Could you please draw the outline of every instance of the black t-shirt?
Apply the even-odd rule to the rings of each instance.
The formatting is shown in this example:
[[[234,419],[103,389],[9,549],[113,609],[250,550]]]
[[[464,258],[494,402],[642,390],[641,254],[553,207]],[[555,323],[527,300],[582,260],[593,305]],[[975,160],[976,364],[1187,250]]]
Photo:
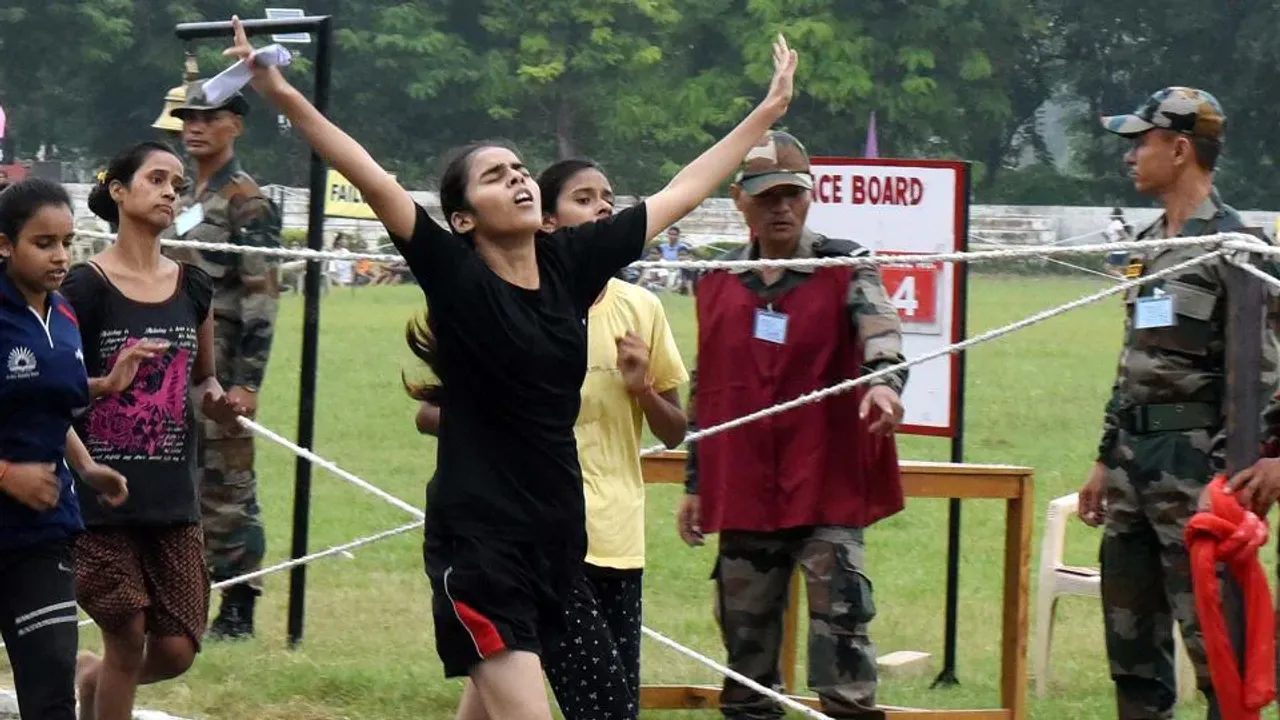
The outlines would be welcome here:
[[[155,525],[199,522],[195,409],[190,398],[191,379],[197,351],[199,327],[208,316],[212,295],[211,277],[194,265],[182,264],[175,294],[161,303],[143,303],[129,299],[91,265],[80,265],[70,270],[61,289],[79,317],[86,371],[91,378],[107,377],[121,350],[144,339],[165,339],[171,344],[165,355],[142,363],[131,386],[121,394],[98,397],[74,426],[94,459],[123,473],[129,482],[129,498],[120,508],[109,508],[99,503],[96,492],[84,482],[76,482],[86,526]]]
[[[531,291],[505,282],[486,265],[470,240],[443,229],[419,206],[412,240],[393,239],[429,302],[438,351],[438,374],[443,386],[437,469],[427,491],[428,530],[527,540],[551,535],[585,541],[584,498],[574,430],[587,363],[586,320],[589,308],[614,273],[639,257],[646,239],[646,210],[643,202],[600,221],[539,236],[535,246],[541,286]]]

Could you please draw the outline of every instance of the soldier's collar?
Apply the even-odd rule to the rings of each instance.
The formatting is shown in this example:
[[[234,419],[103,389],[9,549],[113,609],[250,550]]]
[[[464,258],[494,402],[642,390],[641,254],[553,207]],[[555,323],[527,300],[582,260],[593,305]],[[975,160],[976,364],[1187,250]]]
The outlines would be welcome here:
[[[1185,237],[1189,226],[1195,227],[1197,222],[1204,223],[1227,214],[1217,189],[1213,187],[1210,192],[1200,204],[1196,206],[1183,225],[1180,235]],[[1159,217],[1140,232],[1138,237],[1146,237],[1152,230],[1159,229],[1164,230],[1167,216],[1167,212],[1162,212]],[[1193,234],[1200,234],[1198,230]]]
[[[815,257],[813,246],[821,239],[820,235],[811,231],[807,227],[802,230],[802,234],[797,244],[796,250],[792,257],[794,259],[807,259]],[[735,257],[725,259],[743,259],[756,260],[760,259],[758,242],[753,237],[744,250],[735,251]],[[810,274],[814,273],[815,267],[810,266],[806,267],[790,267],[786,270]],[[733,269],[732,273],[737,274],[748,273],[748,269]]]
[[[241,172],[241,168],[237,158],[233,155],[230,160],[219,169],[210,179],[204,190],[200,195],[205,196],[217,193],[230,182],[237,173]]]

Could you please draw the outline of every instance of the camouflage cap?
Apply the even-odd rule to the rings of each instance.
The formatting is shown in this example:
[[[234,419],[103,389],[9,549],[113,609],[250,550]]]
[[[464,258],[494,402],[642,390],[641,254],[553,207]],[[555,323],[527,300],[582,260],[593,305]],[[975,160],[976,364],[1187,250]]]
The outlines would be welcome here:
[[[734,181],[750,195],[757,195],[771,188],[781,185],[791,185],[811,190],[813,186],[809,156],[803,145],[790,134],[779,131],[769,131],[747,154]]]
[[[241,92],[236,92],[219,104],[215,105],[208,102],[202,88],[205,80],[197,80],[186,85],[186,97],[184,103],[170,111],[170,115],[185,120],[184,116],[193,111],[212,111],[224,109],[242,116],[247,115],[249,110],[248,103]]]
[[[1130,139],[1155,128],[1162,128],[1190,136],[1221,142],[1224,138],[1225,115],[1219,102],[1212,94],[1199,89],[1184,87],[1168,87],[1153,94],[1132,114],[1102,117],[1102,123],[1105,130]]]

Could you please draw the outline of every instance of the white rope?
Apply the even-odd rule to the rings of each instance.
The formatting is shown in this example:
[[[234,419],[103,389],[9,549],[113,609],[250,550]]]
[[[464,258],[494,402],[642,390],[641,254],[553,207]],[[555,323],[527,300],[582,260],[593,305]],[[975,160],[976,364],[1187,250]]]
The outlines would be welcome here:
[[[657,641],[696,661],[701,663],[742,684],[781,703],[794,710],[817,720],[834,720],[829,716],[824,714],[726,667],[703,655],[668,638],[646,626],[642,626],[642,632]]]
[[[1247,262],[1232,258],[1228,262],[1271,285],[1272,287],[1280,289],[1280,279],[1276,278]]]
[[[355,549],[423,527],[424,521],[420,520],[415,522],[365,537],[298,558],[214,584],[211,589],[216,590],[287,570],[335,555],[348,554]]]
[[[1114,286],[1057,307],[1046,310],[1010,324],[985,332],[961,342],[938,349],[906,361],[826,388],[801,395],[793,399],[687,435],[683,443],[691,442],[808,404],[816,403],[827,397],[848,391],[904,369],[990,341],[1148,282],[1158,279],[1221,256],[1225,251],[1217,250],[1188,260],[1152,274],[1122,282]],[[664,445],[657,445],[640,452],[641,457],[659,453],[669,449]]]
[[[425,518],[425,513],[418,508],[384,491],[311,451],[301,447],[271,430],[245,417],[239,417],[239,421],[242,426],[284,447],[294,453],[330,471],[350,483],[376,496],[421,520]]]
[[[1240,233],[1219,233],[1204,236],[1061,246],[1022,246],[999,250],[909,255],[872,255],[857,257],[793,258],[789,259],[638,261],[628,265],[636,269],[659,268],[709,270],[732,270],[768,267],[799,268],[836,267],[867,265],[892,265],[1039,258],[1061,255],[1088,255],[1111,251],[1134,250],[1151,250],[1199,246],[1210,247],[1218,245],[1241,249],[1245,247],[1268,254],[1280,254],[1280,247],[1270,247],[1251,235]],[[365,260],[396,263],[404,262],[400,254],[380,254],[349,252],[318,251],[300,248],[266,247],[167,239],[160,242],[166,247],[182,248],[238,254],[254,254],[284,258],[320,261],[335,260],[344,261]],[[113,235],[92,231],[78,231],[79,236],[115,239]]]
[[[288,561],[211,585],[211,590],[216,590],[287,570],[335,555],[349,554],[351,550],[422,527],[424,521],[418,521],[413,523],[365,537],[299,558]],[[85,627],[95,623],[91,618],[79,622],[77,627]],[[0,648],[5,648],[4,643],[0,643]]]

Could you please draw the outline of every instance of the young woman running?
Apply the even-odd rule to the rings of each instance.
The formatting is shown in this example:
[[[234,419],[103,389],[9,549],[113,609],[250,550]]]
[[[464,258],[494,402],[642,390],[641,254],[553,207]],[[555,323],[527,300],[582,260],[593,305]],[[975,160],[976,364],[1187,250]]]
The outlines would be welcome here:
[[[21,717],[54,720],[75,720],[75,665],[78,634],[70,545],[84,526],[68,462],[82,481],[95,487],[104,502],[117,506],[127,498],[127,485],[122,475],[93,461],[71,426],[74,417],[86,409],[90,400],[76,317],[65,299],[56,294],[67,272],[75,232],[70,198],[62,186],[42,179],[27,179],[0,192],[0,359],[6,361],[0,374],[0,461],[0,631],[12,669]]]
[[[768,97],[731,133],[678,174],[668,186],[644,202],[603,220],[541,236],[540,192],[518,155],[505,147],[483,143],[462,148],[445,169],[439,191],[448,230],[438,225],[360,145],[324,117],[273,68],[255,68],[254,88],[281,109],[322,158],[356,186],[387,229],[424,292],[431,309],[431,329],[437,343],[434,368],[444,388],[437,471],[428,488],[425,560],[432,587],[437,648],[449,677],[471,676],[473,683],[463,697],[460,718],[550,719],[539,655],[564,632],[564,595],[581,574],[586,545],[584,500],[574,432],[586,366],[587,312],[612,275],[639,256],[647,240],[692,210],[728,178],[758,138],[785,112],[791,98],[796,56],[781,39],[775,47],[775,73]],[[235,18],[236,43],[226,54],[249,62],[253,49]]]
[[[644,488],[639,453],[644,421],[665,445],[676,448],[682,441],[688,425],[676,388],[689,379],[658,297],[641,287],[613,277],[589,310],[587,369],[575,431],[585,492],[588,545],[583,579],[572,587],[566,601],[567,636],[544,656],[545,670],[565,720],[599,720],[638,717],[639,704],[642,585],[644,557]],[[572,159],[551,164],[538,178],[546,233],[607,218],[614,210],[614,192],[602,169],[592,160]],[[423,386],[410,386],[410,394],[421,401],[416,424],[422,433],[437,434],[440,402]],[[424,324],[413,322],[408,329],[411,348],[428,361],[432,341]]]
[[[78,314],[93,403],[76,425],[92,456],[126,472],[131,481],[129,501],[112,510],[97,506],[94,489],[80,485],[87,528],[74,547],[77,600],[103,631],[104,657],[82,654],[78,675],[83,719],[124,720],[131,718],[136,686],[178,677],[188,669],[199,650],[207,620],[210,583],[205,562],[196,483],[195,410],[189,400],[192,387],[202,399],[205,416],[230,424],[242,410],[232,405],[215,379],[210,277],[195,266],[177,263],[161,255],[159,234],[174,221],[174,205],[186,181],[181,160],[165,145],[148,142],[132,147],[114,158],[88,198],[91,211],[119,227],[116,242],[89,262],[70,270],[62,291]]]

